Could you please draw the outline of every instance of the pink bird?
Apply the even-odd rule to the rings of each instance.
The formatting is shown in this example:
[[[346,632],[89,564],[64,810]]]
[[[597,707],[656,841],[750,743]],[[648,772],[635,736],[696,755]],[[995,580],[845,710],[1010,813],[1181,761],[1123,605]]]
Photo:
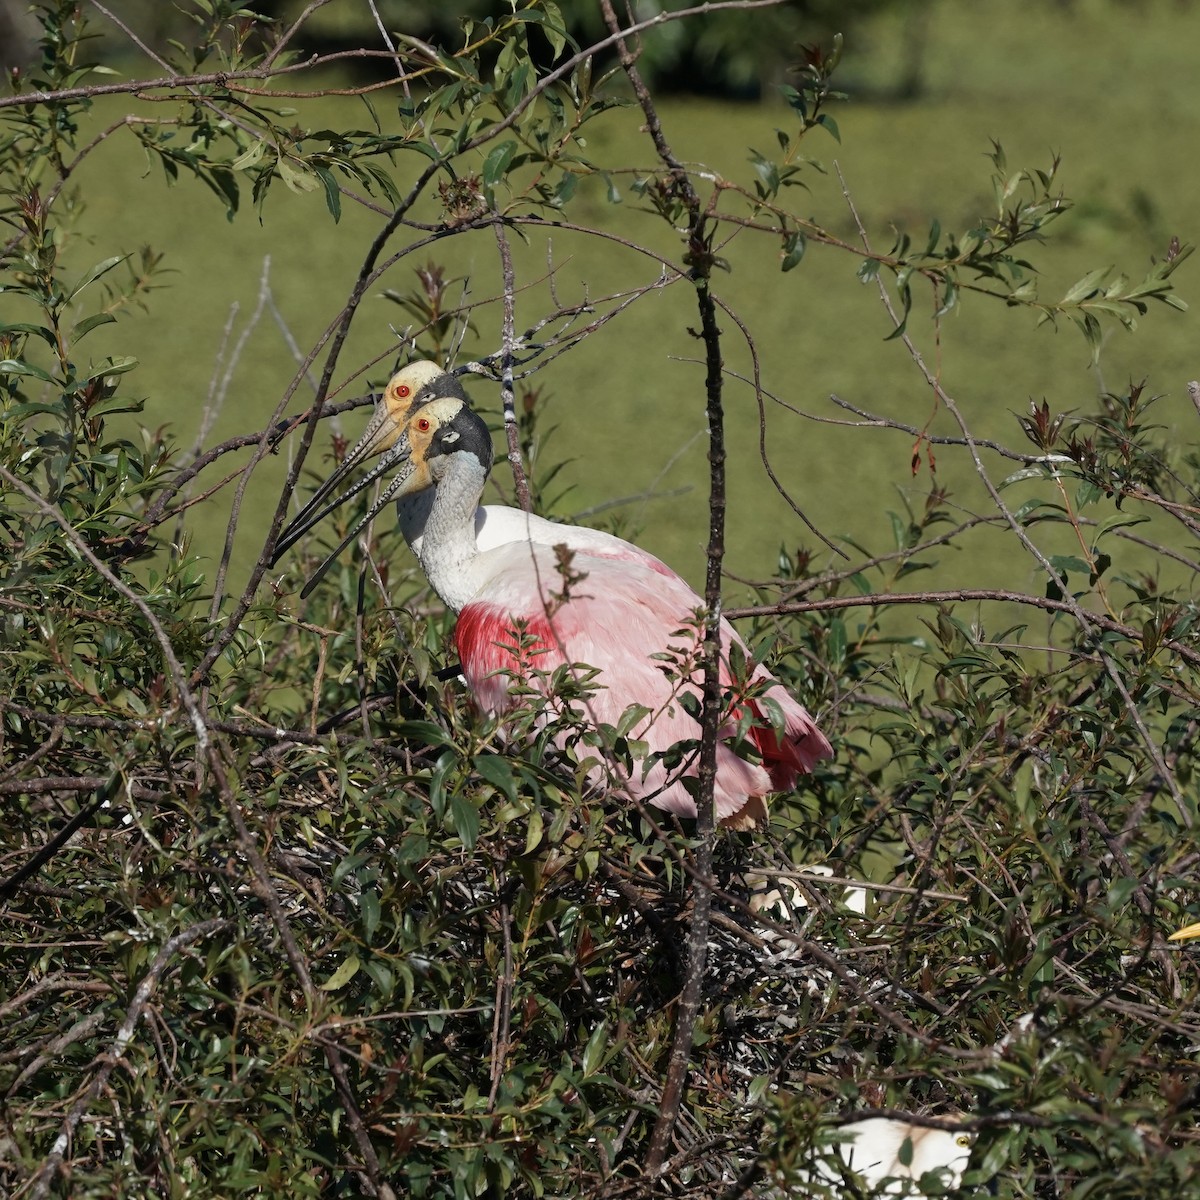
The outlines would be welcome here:
[[[621,539],[587,528],[559,524],[510,508],[479,505],[493,460],[492,437],[455,378],[427,361],[407,366],[391,379],[361,440],[280,537],[276,558],[331,510],[395,465],[400,469],[367,516],[320,567],[301,593],[306,596],[339,553],[390,500],[397,499],[401,530],[441,600],[458,615],[455,638],[464,676],[480,709],[497,717],[515,705],[514,686],[531,686],[547,698],[544,720],[568,714],[597,730],[624,725],[628,736],[649,749],[630,766],[602,748],[576,746],[577,753],[594,756],[591,778],[607,780],[608,789],[688,818],[696,815],[695,801],[684,780],[695,775],[700,726],[691,713],[701,692],[702,601],[680,577],[656,557]],[[721,680],[726,705],[718,747],[714,800],[717,819],[726,826],[746,829],[766,819],[766,796],[794,788],[797,777],[833,752],[809,712],[758,664],[728,622],[721,621]],[[382,457],[366,476],[332,501],[325,502],[355,465],[377,453]],[[582,687],[556,690],[551,680],[565,669]],[[554,737],[561,749],[579,738],[569,728]],[[682,755],[668,753],[687,742]]]

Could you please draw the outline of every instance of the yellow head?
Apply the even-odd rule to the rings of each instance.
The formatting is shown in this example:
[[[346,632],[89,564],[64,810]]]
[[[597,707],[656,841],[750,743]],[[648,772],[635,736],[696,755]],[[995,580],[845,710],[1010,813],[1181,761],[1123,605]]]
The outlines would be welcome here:
[[[407,364],[390,379],[378,401],[365,432],[340,465],[278,537],[272,563],[329,513],[396,465],[404,467],[384,491],[378,502],[309,580],[301,595],[307,595],[344,547],[390,500],[434,485],[430,460],[438,430],[446,437],[448,423],[464,412],[470,416],[462,419],[483,425],[469,408],[469,401],[458,379],[428,360]],[[377,455],[380,459],[363,477],[340,493],[336,490],[358,465]]]

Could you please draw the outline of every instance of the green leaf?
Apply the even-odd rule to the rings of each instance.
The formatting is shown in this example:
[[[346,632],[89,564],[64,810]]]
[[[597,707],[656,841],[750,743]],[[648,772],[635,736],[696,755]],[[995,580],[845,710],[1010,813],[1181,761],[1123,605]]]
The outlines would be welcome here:
[[[370,958],[362,963],[362,970],[375,984],[384,1001],[390,1000],[395,988],[395,975],[380,958]],[[401,967],[400,970],[403,974],[405,969]]]
[[[452,747],[455,743],[441,726],[429,721],[412,720],[399,723],[395,728],[396,737],[419,746],[438,747]]]
[[[266,143],[261,140],[255,140],[245,151],[230,163],[230,168],[236,171],[246,170],[257,165],[262,161],[266,148]]]
[[[0,375],[29,375],[40,379],[48,383],[54,383],[52,377],[41,368],[21,360],[5,359],[0,361]]]
[[[1014,518],[1018,523],[1025,524],[1034,513],[1043,508],[1049,509],[1060,514],[1064,511],[1061,505],[1035,498],[1025,502],[1016,509],[1013,514]]]
[[[70,337],[73,342],[77,342],[93,329],[99,326],[116,322],[116,317],[107,312],[99,312],[78,322],[71,330]]]
[[[17,404],[6,410],[9,415],[18,418],[24,418],[29,416],[42,415],[54,416],[61,419],[63,412],[62,405],[57,403],[26,402]]]
[[[57,339],[53,330],[47,327],[24,323],[0,325],[0,334],[23,333],[39,337],[51,347],[56,347]]]
[[[504,81],[503,100],[503,108],[510,111],[518,105],[532,89],[536,75],[529,59],[521,58],[509,71],[502,73]]]
[[[121,263],[128,259],[130,255],[117,255],[104,260],[87,271],[65,297],[68,303],[80,294],[85,288]]]
[[[998,490],[1002,490],[1016,483],[1031,479],[1044,480],[1051,476],[1051,470],[1048,464],[1038,464],[1022,468],[1001,480],[998,485]]]
[[[957,285],[952,278],[946,278],[944,282],[944,290],[942,303],[935,313],[935,318],[944,316],[956,308],[959,294]]]
[[[569,35],[559,7],[553,0],[541,0],[541,11],[533,8],[527,9],[516,15],[523,22],[537,23],[541,26],[552,50],[554,60],[560,58],[569,40],[572,47],[577,48],[577,43]]]
[[[906,331],[907,323],[912,307],[912,298],[909,280],[912,268],[904,267],[896,273],[896,292],[901,305],[901,314],[900,319],[895,329],[885,337],[884,341],[888,341],[902,337]]]
[[[863,283],[867,283],[875,280],[878,276],[880,268],[880,263],[874,259],[864,259],[861,263],[856,272],[856,277]]]
[[[535,807],[530,812],[525,842],[524,853],[528,855],[534,852],[542,839],[544,828],[544,822],[540,809]]]
[[[1110,272],[1111,268],[1099,268],[1090,272],[1075,283],[1061,299],[1060,305],[1064,307],[1070,306],[1078,303],[1096,292],[1100,284]]]
[[[494,148],[488,155],[484,163],[482,173],[482,180],[485,186],[489,188],[494,187],[503,177],[508,169],[518,148],[518,143],[514,140],[507,140]]]
[[[320,984],[320,990],[329,991],[335,991],[345,986],[357,973],[361,964],[357,954],[351,954],[334,972],[324,983]]]
[[[1054,569],[1061,574],[1068,574],[1072,572],[1079,574],[1088,575],[1091,569],[1088,564],[1078,557],[1070,555],[1055,555],[1049,557],[1049,562]]]
[[[315,165],[314,169],[324,188],[327,208],[336,223],[340,220],[341,212],[341,204],[340,189],[334,175],[327,167]]]
[[[551,202],[554,206],[561,207],[568,202],[575,192],[578,184],[578,177],[571,172],[565,170],[557,185]]]
[[[781,272],[791,271],[803,258],[808,244],[802,232],[796,231],[787,236],[784,241],[783,252],[781,263]]]
[[[366,888],[362,893],[359,899],[359,909],[363,924],[364,939],[368,943],[372,942],[380,919],[381,909],[378,894],[373,888]]]
[[[840,668],[845,662],[847,646],[847,637],[845,624],[841,619],[835,617],[830,622],[828,633],[826,653],[829,664],[836,668]]]
[[[816,123],[826,129],[837,142],[841,143],[840,132],[838,126],[834,119],[827,114],[821,114],[816,118]]]
[[[93,420],[99,417],[113,415],[119,413],[139,413],[143,411],[145,406],[145,399],[134,399],[118,396],[113,396],[94,404],[88,410],[88,417]]]
[[[434,162],[440,162],[442,159],[442,152],[437,148],[424,141],[417,139],[404,142],[401,148],[417,151],[425,155]]]
[[[807,115],[808,109],[807,100],[803,93],[790,85],[783,84],[778,87],[790,107],[800,116],[802,121],[807,125]]]
[[[458,794],[454,794],[449,799],[449,809],[454,828],[465,850],[473,850],[477,841],[480,827],[480,821],[478,809],[469,799]]]
[[[596,1073],[602,1064],[608,1040],[608,1033],[607,1022],[601,1021],[592,1032],[584,1049],[581,1062],[584,1077],[586,1078]]]
[[[281,157],[276,165],[280,176],[288,188],[295,193],[302,194],[315,190],[319,182],[307,165],[292,159]]]
[[[755,172],[759,177],[763,191],[759,194],[773,195],[778,191],[781,185],[780,173],[776,164],[751,147],[751,162]]]
[[[82,382],[88,382],[94,379],[112,375],[124,374],[136,368],[139,364],[139,360],[129,356],[109,357],[90,367],[87,374],[82,377]]]
[[[1093,535],[1093,545],[1104,535],[1118,528],[1134,526],[1146,523],[1151,519],[1147,516],[1122,513],[1117,513],[1101,522],[1097,526]]]
[[[476,771],[506,797],[511,802],[516,798],[517,782],[510,763],[506,759],[493,755],[476,755],[473,761]]]

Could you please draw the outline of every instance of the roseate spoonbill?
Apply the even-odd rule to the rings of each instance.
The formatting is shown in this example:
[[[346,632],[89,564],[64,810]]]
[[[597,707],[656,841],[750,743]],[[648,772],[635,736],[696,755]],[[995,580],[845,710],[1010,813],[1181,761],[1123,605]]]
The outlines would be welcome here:
[[[696,744],[701,727],[689,711],[699,694],[702,600],[662,561],[623,540],[594,530],[558,524],[511,508],[478,505],[494,458],[491,436],[455,378],[427,361],[405,367],[391,379],[361,440],[280,537],[276,558],[331,510],[394,466],[399,470],[369,513],[312,576],[301,595],[307,595],[342,549],[392,499],[397,500],[401,529],[439,598],[458,615],[455,638],[464,676],[480,708],[494,716],[513,706],[513,680],[523,680],[551,698],[547,717],[568,708],[595,728],[618,727],[632,706],[641,706],[626,735],[648,745],[648,753],[630,769],[608,765],[620,791],[668,811],[694,818],[697,808],[684,780],[696,774],[695,753],[682,753],[682,765],[668,766],[664,756],[682,743]],[[797,776],[833,751],[808,712],[762,667],[753,664],[739,635],[722,620],[722,679],[728,710],[721,729],[714,794],[716,817],[725,825],[743,829],[765,819],[765,796],[794,787]],[[549,679],[560,667],[585,679],[585,698],[558,702]],[[376,454],[381,458],[365,476],[339,496],[334,492],[355,465]]]

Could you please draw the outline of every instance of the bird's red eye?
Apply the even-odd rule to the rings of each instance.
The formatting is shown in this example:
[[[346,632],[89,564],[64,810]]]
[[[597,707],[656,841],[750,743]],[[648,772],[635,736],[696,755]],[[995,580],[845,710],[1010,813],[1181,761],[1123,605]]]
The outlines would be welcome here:
[[[426,432],[430,429],[431,425],[430,421],[425,418],[421,418],[416,423],[417,429],[422,432]]]
[[[407,398],[411,393],[411,388],[407,385],[398,385],[395,390],[395,394],[400,398]]]

